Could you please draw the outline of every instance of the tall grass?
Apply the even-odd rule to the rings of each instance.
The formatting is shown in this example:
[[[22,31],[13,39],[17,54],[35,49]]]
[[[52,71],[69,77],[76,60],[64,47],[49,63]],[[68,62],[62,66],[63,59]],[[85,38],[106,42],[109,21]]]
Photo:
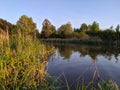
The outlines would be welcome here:
[[[39,41],[27,40],[22,41],[22,40],[14,38],[12,38],[9,44],[5,42],[1,44],[0,45],[0,90],[35,90],[39,89],[42,90],[50,90],[48,89],[52,88],[46,80],[47,74],[45,70],[45,69],[47,65],[47,59],[49,55],[53,52],[54,52],[54,48],[49,47],[51,46],[44,47],[46,46],[42,44],[41,45]]]
[[[59,76],[62,76],[63,74],[64,79],[61,83],[60,85],[62,86],[59,86],[58,90],[60,89],[61,90],[120,90],[120,88],[118,84],[114,81],[110,79],[108,80],[106,80],[104,81],[105,80],[97,82],[94,80],[91,81],[86,84],[85,83],[84,79],[82,77],[82,81],[80,78],[81,81],[78,80],[78,82],[76,82],[76,84],[71,87],[71,86],[66,77],[64,73],[63,73]],[[57,81],[59,82],[60,81],[60,77],[56,79],[58,80]]]

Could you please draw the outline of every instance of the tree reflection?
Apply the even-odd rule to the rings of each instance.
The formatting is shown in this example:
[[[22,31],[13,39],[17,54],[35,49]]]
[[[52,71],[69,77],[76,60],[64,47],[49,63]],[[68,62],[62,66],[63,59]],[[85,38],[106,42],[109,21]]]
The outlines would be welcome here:
[[[69,45],[67,46],[68,45],[64,45],[61,47],[62,46],[58,47],[58,51],[63,58],[64,56],[64,59],[69,59],[72,54],[72,49]]]
[[[88,53],[87,47],[85,46],[79,46],[78,49],[76,48],[77,51],[81,53],[80,57],[85,57]]]
[[[98,55],[99,55],[101,51],[101,47],[95,47],[91,46],[93,47],[88,47],[88,54],[92,59],[93,60],[95,61],[96,60]]]
[[[73,45],[67,44],[63,45],[62,43],[62,45],[58,44],[54,46],[57,48],[58,48],[58,52],[61,54],[59,55],[65,58],[65,59],[69,59],[71,56],[73,51],[74,52],[79,52],[80,53],[80,57],[86,57],[84,56],[88,55],[93,59],[91,60],[96,60],[98,55],[99,55],[103,56],[109,60],[113,59],[112,58],[112,55],[116,60],[117,61],[118,61],[118,57],[120,53],[120,48],[119,47],[111,46],[96,46],[82,45],[75,45],[71,44]]]
[[[92,59],[93,60],[95,61],[97,59],[97,55],[99,55],[94,51],[89,51],[89,55]]]

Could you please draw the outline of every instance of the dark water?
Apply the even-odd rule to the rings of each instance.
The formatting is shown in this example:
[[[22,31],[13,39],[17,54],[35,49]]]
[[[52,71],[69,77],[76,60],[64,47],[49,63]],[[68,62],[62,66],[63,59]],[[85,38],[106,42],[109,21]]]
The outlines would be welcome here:
[[[80,45],[76,45],[64,44],[66,45],[61,44],[58,44],[54,45],[56,49],[56,52],[50,57],[48,66],[47,70],[50,75],[53,76],[60,78],[60,79],[63,84],[63,86],[66,85],[65,79],[68,83],[69,84],[70,90],[78,84],[80,84],[80,86],[83,81],[85,85],[86,84],[91,81],[93,80],[96,82],[104,80],[111,79],[114,81],[116,81],[120,86],[120,48],[115,46],[98,46]],[[65,88],[60,89],[63,90],[65,90]]]

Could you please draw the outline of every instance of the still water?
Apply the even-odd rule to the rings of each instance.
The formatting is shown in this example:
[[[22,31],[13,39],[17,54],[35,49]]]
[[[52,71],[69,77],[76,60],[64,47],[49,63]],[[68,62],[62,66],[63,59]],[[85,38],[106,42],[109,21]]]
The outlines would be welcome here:
[[[75,85],[79,83],[79,84],[83,82],[86,84],[92,80],[96,81],[95,82],[104,80],[111,79],[114,81],[116,81],[120,86],[120,48],[115,46],[98,46],[82,45],[64,44],[55,44],[54,46],[56,50],[54,54],[50,57],[49,62],[47,69],[48,73],[52,76],[54,77],[58,77],[61,81],[62,82],[66,85],[66,81],[65,81],[66,79],[70,88],[74,87]]]

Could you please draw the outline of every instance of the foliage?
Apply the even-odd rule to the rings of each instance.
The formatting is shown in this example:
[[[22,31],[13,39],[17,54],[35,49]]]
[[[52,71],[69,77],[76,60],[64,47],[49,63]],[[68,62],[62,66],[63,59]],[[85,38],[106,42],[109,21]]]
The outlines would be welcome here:
[[[48,90],[51,88],[46,80],[47,72],[46,74],[45,67],[46,69],[48,55],[50,55],[54,50],[54,48],[49,47],[45,47],[44,45],[37,41],[31,41],[25,40],[24,42],[20,40],[16,37],[11,39],[10,45],[0,45],[0,89],[3,90],[26,90],[30,89],[35,90],[39,88],[41,89],[48,88]]]
[[[86,39],[90,37],[84,32],[73,32],[73,36],[72,34],[73,38],[82,39]]]
[[[117,24],[116,31],[117,32],[119,32],[120,30],[120,26],[118,25]]]
[[[88,29],[88,27],[86,23],[83,23],[80,28],[80,31],[83,32],[87,31]]]
[[[3,40],[1,41],[0,46],[0,89],[3,90],[38,90],[36,89],[45,90],[51,90],[56,88],[50,84],[47,80],[48,75],[45,70],[48,63],[47,60],[50,54],[54,52],[54,48],[50,46],[46,46],[42,44],[38,41],[32,39],[39,35],[38,29],[37,31],[36,26],[37,25],[33,22],[32,18],[25,15],[24,15],[17,21],[17,25],[14,25],[6,21],[7,20],[0,19],[0,35],[6,36],[6,29],[8,28],[10,37],[9,35],[10,40],[9,41]],[[99,24],[95,22],[93,22],[93,24],[88,26],[84,23],[82,24],[80,29],[76,29],[73,33],[71,23],[67,23],[63,25],[56,31],[55,26],[52,25],[49,20],[45,19],[43,23],[43,25],[41,35],[45,38],[55,37],[66,38],[75,38],[82,39],[90,37],[88,35],[92,37],[96,36],[101,38],[104,41],[108,41],[112,42],[119,41],[120,39],[120,34],[119,29],[120,29],[119,25],[117,25],[116,29],[116,33],[113,29],[113,28],[102,31],[99,30]],[[98,83],[98,87],[102,90],[118,90],[118,87],[116,83],[110,80],[104,83]],[[95,48],[94,52],[90,50],[87,48],[83,48],[78,50],[81,51],[81,55],[86,55],[90,54],[91,58],[95,59],[98,50]],[[64,46],[63,48],[59,49],[60,54],[68,58],[70,57],[72,52],[71,48],[70,47],[67,51]],[[86,86],[82,84],[82,90],[86,90],[92,83],[91,83]],[[74,39],[69,42],[75,42],[75,40]],[[69,89],[68,82],[67,84],[67,88]],[[117,52],[115,56],[119,55]],[[106,53],[106,50],[104,50],[104,53]],[[109,52],[110,56],[112,55]],[[21,38],[20,34],[22,34]],[[99,52],[102,51],[101,49]],[[63,54],[66,53],[65,55]]]
[[[4,30],[0,28],[0,34],[3,34],[4,32]]]
[[[113,80],[108,80],[103,83],[98,83],[99,90],[119,90],[119,88],[116,82],[112,81]]]
[[[42,35],[42,37],[47,38],[49,38],[56,30],[55,26],[52,25],[48,19],[45,19],[42,24],[43,25],[41,33]]]
[[[99,31],[98,36],[104,41],[115,41],[116,40],[116,36],[115,31],[107,29],[103,31]]]
[[[14,33],[16,33],[16,25],[12,24],[11,23],[6,21],[7,20],[1,19],[0,20],[0,29],[3,31],[7,30],[6,29],[7,26],[9,30],[9,33],[10,35]]]
[[[24,16],[23,14],[17,22],[17,29],[20,30],[21,33],[24,38],[26,35],[31,35],[29,34],[33,32],[36,31],[36,25],[33,21],[32,17],[29,17],[25,15]]]
[[[109,28],[104,30],[100,30],[99,24],[95,21],[91,24],[93,25],[87,25],[86,23],[82,23],[80,28],[74,28],[74,32],[72,29],[72,25],[69,23],[64,24],[59,27],[57,31],[56,30],[55,26],[51,24],[49,20],[47,19],[46,18],[42,24],[43,25],[42,30],[40,35],[39,31],[36,27],[36,23],[33,21],[32,17],[29,17],[25,15],[22,15],[18,21],[17,21],[16,25],[12,24],[9,22],[3,19],[0,19],[0,38],[3,37],[3,38],[6,37],[7,32],[7,28],[8,29],[10,37],[13,36],[17,36],[22,37],[23,41],[26,38],[35,38],[33,39],[40,38],[60,38],[81,39],[86,38],[90,39],[88,40],[93,39],[93,42],[96,37],[100,39],[104,42],[107,42],[115,44],[119,44],[120,40],[120,28],[119,24],[115,27],[117,28],[113,28],[113,26],[112,26]],[[0,42],[3,41],[1,38]]]
[[[50,54],[54,52],[54,48],[50,46],[46,46],[42,44],[38,41],[32,39],[32,34],[36,34],[39,33],[37,29],[36,31],[36,26],[34,22],[31,20],[33,19],[28,17],[24,15],[23,14],[17,23],[17,32],[15,33],[10,34],[9,39],[9,41],[5,41],[3,40],[1,44],[0,42],[0,90],[33,90],[42,89],[49,90],[52,88],[46,78],[48,75],[46,72],[47,60]],[[4,28],[0,28],[1,33],[0,34],[5,34],[6,36],[6,32],[4,30]],[[21,33],[23,35],[20,37]],[[7,26],[5,25],[4,25],[5,27]]]
[[[94,21],[92,24],[92,25],[89,26],[89,31],[92,32],[97,32],[101,29],[99,29],[99,24],[98,23]]]
[[[61,38],[67,38],[71,37],[72,31],[73,33],[71,23],[70,24],[69,22],[65,24],[60,26],[58,29],[58,33],[59,33]]]
[[[120,26],[118,25],[117,24],[116,31],[116,36],[117,44],[120,39]]]

